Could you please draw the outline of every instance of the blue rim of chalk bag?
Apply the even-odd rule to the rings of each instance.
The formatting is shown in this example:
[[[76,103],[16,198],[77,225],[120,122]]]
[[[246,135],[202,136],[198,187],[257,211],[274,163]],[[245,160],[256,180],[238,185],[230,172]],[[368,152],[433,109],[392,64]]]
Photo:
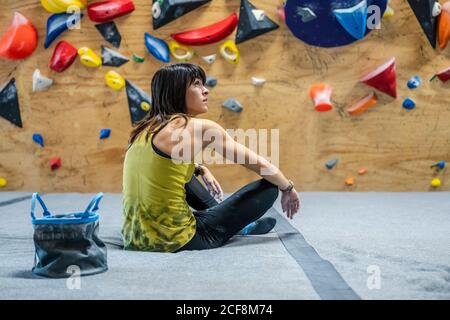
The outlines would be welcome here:
[[[80,212],[70,213],[62,215],[54,215],[50,213],[45,204],[41,196],[37,193],[33,193],[32,197],[31,208],[31,217],[33,225],[52,224],[83,224],[98,221],[99,219],[98,211],[99,207],[98,206],[100,202],[104,195],[102,192],[99,192],[91,201],[84,212]],[[43,218],[36,218],[35,209],[36,211],[36,200],[39,202],[43,210]]]

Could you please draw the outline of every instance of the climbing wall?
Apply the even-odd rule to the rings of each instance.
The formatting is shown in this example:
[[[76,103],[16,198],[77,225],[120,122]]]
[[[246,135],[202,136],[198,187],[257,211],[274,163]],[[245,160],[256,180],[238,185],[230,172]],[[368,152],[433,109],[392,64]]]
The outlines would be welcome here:
[[[437,173],[429,166],[441,160],[450,161],[450,83],[427,80],[438,71],[450,66],[450,50],[433,50],[406,1],[391,1],[395,15],[382,21],[381,29],[373,31],[364,39],[347,46],[327,49],[309,46],[298,40],[276,14],[277,0],[253,0],[252,3],[281,25],[278,29],[238,45],[241,56],[239,65],[232,65],[219,55],[219,43],[195,48],[196,54],[191,62],[200,64],[209,75],[217,77],[218,85],[210,90],[209,111],[204,117],[216,121],[226,128],[279,129],[280,166],[285,175],[294,181],[298,191],[428,191],[433,177],[439,177],[443,184],[437,190],[450,190],[446,169]],[[21,62],[0,60],[0,83],[4,84],[14,77],[17,85],[23,128],[19,128],[0,118],[0,177],[7,178],[8,184],[1,190],[54,192],[65,191],[92,192],[120,192],[122,185],[122,166],[131,124],[125,90],[115,92],[104,84],[104,75],[112,67],[86,68],[78,59],[64,74],[50,71],[48,64],[56,43],[63,38],[77,47],[88,46],[98,54],[102,44],[112,48],[101,36],[86,14],[81,21],[81,28],[61,35],[48,49],[44,49],[47,14],[37,0],[1,0],[0,5],[0,33],[4,33],[10,23],[14,11],[19,11],[34,22],[40,36],[38,48],[31,57]],[[148,32],[169,42],[171,33],[203,26],[222,19],[234,12],[239,12],[240,0],[215,0],[154,31],[152,27],[151,0],[135,0],[136,9],[132,14],[114,20],[123,38],[119,53],[130,58],[135,53],[145,57],[145,63],[129,62],[116,71],[148,92],[152,75],[163,64],[148,53],[144,44],[144,33]],[[358,82],[359,78],[394,56],[397,58],[398,96],[396,100],[380,93],[378,103],[357,117],[351,117],[344,111],[348,106],[372,91],[368,87]],[[211,167],[226,192],[231,192],[258,176],[237,165],[216,165]],[[317,113],[308,94],[309,87],[315,82],[326,82],[334,88],[332,112]],[[32,93],[32,74],[37,67],[43,75],[54,79],[54,85],[42,92]],[[234,96],[245,108],[240,114],[221,107],[224,101]],[[415,74],[423,79],[422,87],[412,91],[405,84]],[[44,149],[31,140],[34,132],[40,132],[46,140]],[[408,111],[401,106],[407,96],[417,103],[416,109]],[[61,157],[62,166],[56,170],[50,170],[50,158]],[[110,139],[99,140],[100,128],[112,128]],[[218,59],[210,66],[199,57],[217,53]],[[251,76],[267,79],[263,87],[252,86]],[[332,170],[327,170],[325,162],[338,157],[338,162]],[[346,186],[345,179],[355,177],[354,186]],[[357,175],[362,166],[369,170],[363,175]]]

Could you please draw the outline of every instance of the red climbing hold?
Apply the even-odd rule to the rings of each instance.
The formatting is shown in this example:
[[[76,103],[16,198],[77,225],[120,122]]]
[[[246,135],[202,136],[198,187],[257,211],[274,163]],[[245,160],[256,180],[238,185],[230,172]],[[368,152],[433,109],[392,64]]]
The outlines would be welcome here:
[[[360,81],[374,88],[395,98],[397,97],[396,71],[395,58],[393,58],[378,68],[361,79]]]
[[[38,34],[34,26],[31,21],[21,14],[15,11],[13,20],[5,35],[0,40],[0,57],[12,60],[21,60],[26,58],[34,52],[38,43]]]
[[[437,77],[443,82],[447,82],[446,81],[450,80],[450,67],[446,69],[441,71],[434,76]]]
[[[57,72],[62,72],[72,65],[72,64],[78,56],[78,52],[76,48],[66,41],[62,40],[56,46],[52,56],[49,64],[49,68]]]
[[[228,17],[220,21],[210,25],[196,29],[191,30],[170,35],[173,39],[182,44],[192,45],[194,46],[210,44],[215,43],[222,40],[232,33],[235,29],[238,23],[237,13],[233,13]]]
[[[116,18],[130,13],[135,10],[134,2],[130,0],[117,0],[115,1],[109,1],[97,2],[93,3],[88,6],[88,14],[91,20],[98,23],[102,23],[110,21]]]
[[[61,167],[61,158],[59,157],[55,157],[50,160],[50,164],[51,170],[55,170]]]

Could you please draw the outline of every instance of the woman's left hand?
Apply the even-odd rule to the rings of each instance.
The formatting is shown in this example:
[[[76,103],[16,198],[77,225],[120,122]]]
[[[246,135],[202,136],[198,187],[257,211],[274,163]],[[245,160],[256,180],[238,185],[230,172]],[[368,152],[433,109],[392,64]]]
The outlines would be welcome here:
[[[218,200],[223,201],[223,192],[221,187],[219,183],[215,177],[212,174],[209,169],[204,166],[201,166],[200,174],[202,178],[208,189],[212,195],[212,196]]]

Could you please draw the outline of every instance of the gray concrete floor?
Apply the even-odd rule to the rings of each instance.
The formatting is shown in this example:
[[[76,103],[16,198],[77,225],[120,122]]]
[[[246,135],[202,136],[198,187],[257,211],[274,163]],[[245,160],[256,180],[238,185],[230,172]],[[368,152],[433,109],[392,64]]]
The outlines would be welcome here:
[[[106,273],[82,278],[80,290],[68,290],[65,279],[46,279],[35,276],[30,272],[34,259],[33,230],[29,216],[30,200],[10,201],[28,195],[21,193],[0,193],[0,299],[320,299],[324,297],[317,289],[323,272],[323,280],[330,276],[319,267],[314,278],[303,268],[309,261],[298,261],[286,249],[280,238],[285,237],[282,231],[272,232],[265,236],[235,237],[225,246],[219,249],[171,254],[123,251],[112,244],[120,242],[121,211],[121,194],[106,194],[100,206],[100,235],[108,244],[108,259],[109,269]],[[297,236],[302,235],[324,261],[329,261],[346,284],[362,299],[450,299],[450,197],[448,192],[435,193],[300,193],[302,204],[301,212],[290,223]],[[84,210],[93,194],[64,193],[43,195],[44,200],[51,211],[56,214]],[[281,212],[278,201],[274,208]],[[339,290],[334,293],[339,299]],[[288,236],[296,236],[290,231]]]

